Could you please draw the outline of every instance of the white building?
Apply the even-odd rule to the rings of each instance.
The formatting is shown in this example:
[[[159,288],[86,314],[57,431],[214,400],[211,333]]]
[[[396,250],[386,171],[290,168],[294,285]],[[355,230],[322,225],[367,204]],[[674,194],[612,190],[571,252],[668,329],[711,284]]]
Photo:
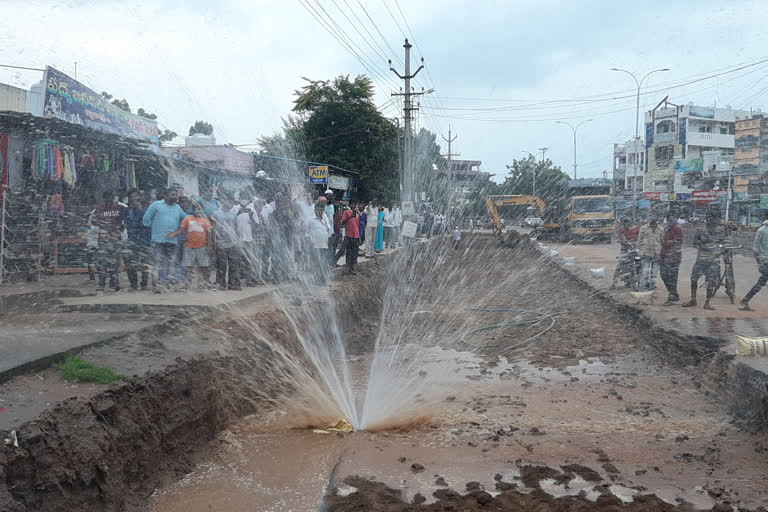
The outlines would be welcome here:
[[[703,171],[705,157],[711,158],[713,154],[720,154],[723,158],[733,154],[735,146],[735,120],[747,118],[750,112],[723,108],[704,107],[691,104],[681,106],[672,104],[665,100],[645,115],[646,154],[647,168],[645,175],[643,190],[647,192],[679,192],[675,187],[675,170]]]
[[[623,191],[631,192],[633,189],[633,185],[635,178],[637,181],[637,190],[639,195],[643,189],[643,180],[645,169],[645,146],[643,140],[633,138],[622,144],[614,144],[613,173],[614,189],[617,194]]]

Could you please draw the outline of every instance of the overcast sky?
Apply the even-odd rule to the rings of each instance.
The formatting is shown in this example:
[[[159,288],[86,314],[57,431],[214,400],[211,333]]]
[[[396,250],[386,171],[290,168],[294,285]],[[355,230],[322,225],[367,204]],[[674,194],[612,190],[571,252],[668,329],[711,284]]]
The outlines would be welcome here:
[[[571,174],[573,159],[572,131],[554,120],[577,122],[594,118],[579,129],[578,144],[579,175],[592,177],[611,167],[612,143],[624,141],[634,134],[634,97],[610,100],[614,96],[631,96],[635,86],[630,76],[609,70],[615,66],[642,73],[667,66],[671,71],[652,75],[641,99],[641,109],[658,102],[667,94],[677,103],[768,109],[768,62],[681,87],[668,86],[762,60],[767,53],[768,1],[665,1],[633,2],[533,0],[529,1],[305,0],[130,1],[68,1],[0,0],[0,63],[43,68],[47,63],[73,76],[77,60],[79,80],[98,92],[104,90],[158,115],[161,124],[183,135],[197,118],[213,123],[218,143],[246,144],[279,128],[281,117],[290,111],[294,89],[302,85],[301,75],[319,80],[342,74],[376,73],[377,103],[388,117],[402,116],[389,94],[399,82],[387,69],[386,56],[401,70],[403,32],[415,40],[413,68],[423,54],[427,66],[416,85],[436,89],[436,93],[422,99],[417,124],[447,136],[449,122],[458,137],[453,149],[463,158],[483,160],[483,169],[503,177],[506,163],[544,145],[551,149],[546,155]],[[304,6],[309,3],[325,19],[331,17],[367,66],[345,49]],[[0,82],[27,88],[41,79],[41,73],[0,69]],[[592,101],[555,102],[551,101],[585,97]]]

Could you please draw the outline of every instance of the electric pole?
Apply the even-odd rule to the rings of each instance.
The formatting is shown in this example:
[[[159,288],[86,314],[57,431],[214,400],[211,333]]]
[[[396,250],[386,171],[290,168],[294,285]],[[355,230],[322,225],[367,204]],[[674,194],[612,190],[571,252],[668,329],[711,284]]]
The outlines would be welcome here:
[[[547,147],[541,147],[537,149],[542,152],[542,156],[541,163],[542,167],[543,167],[545,160],[545,153],[550,149]],[[533,195],[536,196],[536,170],[534,167],[533,178]]]
[[[404,128],[404,176],[407,183],[400,185],[405,188],[407,201],[415,201],[413,196],[415,192],[413,189],[414,179],[412,165],[412,137],[411,128],[412,112],[419,109],[413,106],[411,97],[433,92],[433,90],[418,92],[414,92],[411,87],[410,81],[417,76],[420,71],[424,68],[424,60],[422,56],[421,61],[421,65],[412,75],[410,69],[410,50],[412,46],[406,38],[403,46],[405,50],[404,71],[403,76],[392,67],[392,61],[389,59],[390,70],[402,80],[404,80],[404,92],[390,94],[393,96],[404,96],[404,102],[403,112]]]
[[[456,192],[455,181],[455,171],[451,163],[452,156],[459,156],[459,154],[453,154],[451,148],[452,143],[457,139],[457,135],[452,135],[452,127],[449,125],[448,139],[441,135],[441,136],[448,144],[448,153],[442,156],[447,157],[447,163],[449,175],[450,198],[449,205],[449,213],[453,218],[453,205]]]

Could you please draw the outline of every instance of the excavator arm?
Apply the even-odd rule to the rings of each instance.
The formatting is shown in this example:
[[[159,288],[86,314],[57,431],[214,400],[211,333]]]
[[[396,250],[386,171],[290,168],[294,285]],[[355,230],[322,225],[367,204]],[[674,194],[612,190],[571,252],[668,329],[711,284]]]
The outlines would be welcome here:
[[[495,225],[499,233],[502,228],[498,213],[497,206],[518,205],[529,205],[536,206],[543,217],[546,210],[545,202],[537,196],[521,195],[491,195],[486,197],[486,205],[491,222]]]

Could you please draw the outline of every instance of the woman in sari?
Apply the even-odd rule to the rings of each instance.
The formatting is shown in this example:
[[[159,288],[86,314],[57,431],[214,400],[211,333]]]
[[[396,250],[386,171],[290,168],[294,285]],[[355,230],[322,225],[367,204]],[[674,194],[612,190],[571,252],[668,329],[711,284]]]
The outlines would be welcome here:
[[[377,220],[377,224],[375,242],[374,248],[375,252],[381,252],[384,247],[384,228],[383,224],[384,214],[384,207],[379,207],[378,211]]]

